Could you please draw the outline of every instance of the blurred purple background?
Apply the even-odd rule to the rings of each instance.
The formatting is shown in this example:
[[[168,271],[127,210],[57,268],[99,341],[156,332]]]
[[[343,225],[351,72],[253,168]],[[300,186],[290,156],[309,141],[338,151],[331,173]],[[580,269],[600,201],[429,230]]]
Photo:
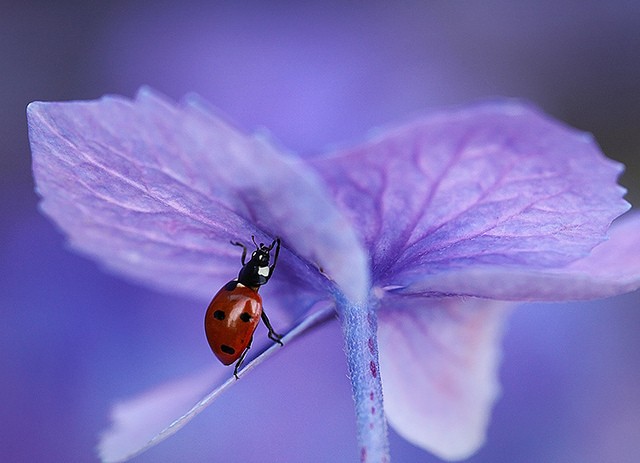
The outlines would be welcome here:
[[[401,121],[430,108],[499,95],[528,98],[553,115],[595,135],[606,153],[629,166],[622,180],[633,203],[640,206],[640,2],[627,1],[508,2],[368,2],[244,2],[242,6],[226,2],[113,2],[4,2],[0,7],[0,119],[1,353],[0,462],[92,462],[98,432],[106,426],[110,404],[161,382],[196,372],[213,361],[202,332],[203,303],[154,293],[102,272],[97,265],[66,250],[64,238],[38,211],[32,180],[24,109],[31,100],[91,99],[109,92],[132,96],[141,84],[148,84],[176,99],[191,90],[200,93],[244,128],[267,127],[286,146],[304,154],[361,138],[372,127]],[[501,376],[504,394],[496,407],[486,446],[469,462],[554,463],[638,462],[640,449],[640,293],[582,304],[543,304],[519,308],[508,327]],[[358,460],[352,402],[338,325],[332,324],[291,346],[237,385],[178,435],[135,460],[142,462],[353,462]],[[391,433],[392,456],[395,462],[439,462],[436,458]]]

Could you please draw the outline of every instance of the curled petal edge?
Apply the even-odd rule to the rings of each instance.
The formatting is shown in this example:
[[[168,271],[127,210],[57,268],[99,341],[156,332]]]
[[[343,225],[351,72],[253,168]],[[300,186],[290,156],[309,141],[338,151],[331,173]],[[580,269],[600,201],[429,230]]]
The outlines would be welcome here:
[[[500,300],[521,301],[559,301],[586,300],[609,297],[637,290],[640,286],[640,212],[631,212],[615,221],[610,230],[610,235],[608,240],[595,247],[589,255],[560,268],[534,269],[521,267],[495,266],[471,266],[464,268],[452,269],[431,275],[418,274],[417,272],[406,273],[397,277],[398,284],[384,288],[393,293],[408,295],[449,295],[474,296]]]

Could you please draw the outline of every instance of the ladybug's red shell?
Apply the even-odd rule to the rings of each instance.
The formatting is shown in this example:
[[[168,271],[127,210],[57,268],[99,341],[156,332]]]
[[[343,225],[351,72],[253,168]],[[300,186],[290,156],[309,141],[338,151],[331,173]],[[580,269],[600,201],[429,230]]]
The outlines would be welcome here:
[[[210,347],[219,360],[225,365],[229,365],[235,362],[249,346],[262,314],[262,299],[256,290],[243,285],[233,280],[223,287],[214,297],[208,307],[205,317],[205,331]]]

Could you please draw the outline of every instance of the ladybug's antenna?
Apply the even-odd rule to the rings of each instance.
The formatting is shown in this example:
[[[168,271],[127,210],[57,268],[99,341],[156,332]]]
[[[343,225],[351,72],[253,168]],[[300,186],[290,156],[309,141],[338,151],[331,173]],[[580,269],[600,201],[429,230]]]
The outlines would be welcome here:
[[[258,244],[255,239],[255,235],[252,235],[251,238],[253,243],[256,247],[257,250],[270,251],[273,249],[276,244],[280,242],[280,238],[276,238],[268,247],[263,243],[261,242]]]
[[[279,238],[276,238],[271,244],[270,246],[264,248],[268,251],[271,251],[274,247],[277,242],[279,242]]]

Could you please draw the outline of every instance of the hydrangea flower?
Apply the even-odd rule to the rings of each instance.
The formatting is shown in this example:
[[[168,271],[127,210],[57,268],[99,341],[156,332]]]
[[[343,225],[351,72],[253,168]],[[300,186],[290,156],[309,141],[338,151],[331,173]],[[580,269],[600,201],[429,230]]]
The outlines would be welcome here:
[[[276,274],[262,292],[272,322],[288,342],[337,313],[343,328],[362,462],[390,462],[386,421],[411,442],[447,460],[465,459],[482,445],[492,406],[499,394],[497,374],[501,328],[515,302],[590,299],[632,291],[640,286],[640,214],[631,214],[609,225],[629,208],[616,181],[622,166],[604,157],[589,135],[572,130],[524,103],[508,100],[483,103],[437,113],[394,129],[377,131],[366,143],[322,156],[303,158],[288,153],[262,133],[245,136],[194,95],[177,104],[144,87],[133,101],[115,95],[89,102],[33,103],[27,107],[34,173],[43,211],[65,232],[72,246],[115,272],[155,288],[202,299],[203,308],[220,286],[238,273],[239,251],[228,242],[255,238],[266,243],[279,236],[283,243]],[[99,450],[104,461],[122,461],[168,437],[235,382],[231,370],[221,369],[170,384],[115,407],[113,427],[104,435]],[[273,345],[261,352],[240,373],[240,377],[280,349]]]

